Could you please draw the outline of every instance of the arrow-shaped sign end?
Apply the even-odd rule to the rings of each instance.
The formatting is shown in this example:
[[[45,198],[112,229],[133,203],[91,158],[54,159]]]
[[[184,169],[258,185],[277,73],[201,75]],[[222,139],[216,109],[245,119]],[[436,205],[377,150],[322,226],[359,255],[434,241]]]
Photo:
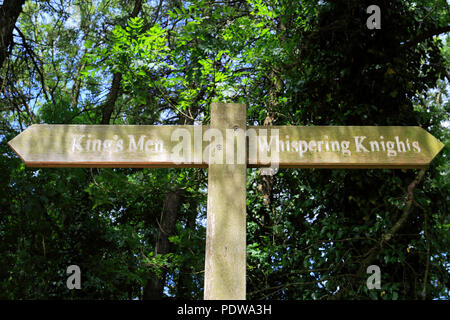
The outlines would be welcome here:
[[[26,160],[23,158],[19,151],[18,147],[15,142],[17,142],[17,140],[22,133],[7,142],[8,145],[17,155],[25,164],[27,164]]]
[[[42,125],[37,124],[33,124],[9,141],[7,142],[8,146],[12,149],[25,164],[27,166],[29,166],[29,162],[26,159],[27,151],[23,148],[24,142],[28,140],[28,138],[33,130],[33,129],[38,127]]]
[[[429,149],[432,154],[432,159],[434,159],[442,150],[445,146],[445,144],[440,141],[430,133],[426,130],[424,128],[420,128],[426,133],[427,141],[428,142],[427,144]]]

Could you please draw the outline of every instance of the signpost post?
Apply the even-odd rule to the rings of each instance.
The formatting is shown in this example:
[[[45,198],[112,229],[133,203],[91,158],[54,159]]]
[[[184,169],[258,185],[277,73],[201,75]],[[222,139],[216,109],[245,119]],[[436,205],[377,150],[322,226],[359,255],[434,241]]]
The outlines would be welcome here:
[[[128,167],[143,168],[192,167],[209,169],[208,181],[207,228],[205,266],[205,299],[217,300],[224,299],[245,299],[246,253],[246,167],[271,167],[273,172],[279,168],[382,168],[403,169],[426,168],[444,145],[420,127],[404,126],[253,126],[246,127],[246,107],[242,104],[212,103],[211,126],[59,125],[33,125],[10,141],[9,145],[29,167]]]

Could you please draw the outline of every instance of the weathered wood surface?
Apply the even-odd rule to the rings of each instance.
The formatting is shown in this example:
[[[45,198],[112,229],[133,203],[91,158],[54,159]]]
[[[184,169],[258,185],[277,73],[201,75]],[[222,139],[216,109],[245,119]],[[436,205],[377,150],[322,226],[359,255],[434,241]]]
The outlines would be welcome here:
[[[20,156],[27,166],[34,167],[170,167],[185,166],[182,161],[186,161],[189,167],[207,167],[195,158],[177,158],[176,150],[172,147],[179,143],[171,139],[180,133],[180,143],[183,144],[183,134],[189,134],[194,138],[194,126],[163,126],[141,125],[33,125],[9,142],[10,147]],[[190,141],[185,144],[194,150]],[[189,157],[193,153],[186,149],[186,153]]]
[[[204,296],[205,300],[245,300],[246,296],[246,164],[217,164],[213,162],[209,164],[208,175],[207,229],[206,239],[205,262],[205,275]],[[212,103],[212,109],[211,126],[223,131],[230,127],[237,129],[245,129],[246,119],[246,109],[244,104],[234,104]],[[218,156],[224,148],[218,140],[210,150],[212,156]],[[231,139],[227,141],[231,144]]]
[[[422,128],[411,126],[306,126],[302,127],[288,126],[271,127],[269,135],[274,140],[271,145],[269,138],[266,145],[258,144],[258,152],[267,148],[268,145],[278,151],[279,159],[279,166],[283,168],[377,168],[421,168],[426,167],[444,146],[443,144]],[[249,152],[249,166],[260,167],[261,165]],[[278,135],[274,134],[273,130],[278,130]],[[258,130],[265,127],[252,127]],[[262,134],[258,134],[261,139]],[[278,140],[273,138],[278,136]],[[249,149],[251,144],[249,139]]]
[[[236,128],[232,127],[217,131],[206,126],[91,125],[33,125],[9,142],[10,147],[20,156],[27,166],[36,167],[208,167],[210,146],[217,140],[222,147],[215,159],[216,163],[241,164],[247,162],[249,167],[262,167],[277,163],[279,167],[320,168],[425,168],[439,152],[444,145],[420,127],[404,126],[285,126]],[[240,137],[233,148],[227,147],[227,139],[236,135]]]

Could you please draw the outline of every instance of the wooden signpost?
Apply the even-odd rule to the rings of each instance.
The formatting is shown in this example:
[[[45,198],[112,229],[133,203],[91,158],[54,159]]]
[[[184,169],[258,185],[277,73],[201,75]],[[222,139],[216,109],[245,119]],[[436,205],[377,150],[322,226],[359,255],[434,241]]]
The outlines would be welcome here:
[[[420,127],[390,126],[296,126],[246,127],[246,107],[242,104],[213,103],[211,111],[211,126],[205,126],[57,125],[33,125],[7,143],[29,167],[124,167],[149,168],[183,167],[208,168],[208,190],[205,271],[205,299],[246,299],[246,167],[271,167],[275,172],[277,168],[425,168],[440,151],[444,145]]]

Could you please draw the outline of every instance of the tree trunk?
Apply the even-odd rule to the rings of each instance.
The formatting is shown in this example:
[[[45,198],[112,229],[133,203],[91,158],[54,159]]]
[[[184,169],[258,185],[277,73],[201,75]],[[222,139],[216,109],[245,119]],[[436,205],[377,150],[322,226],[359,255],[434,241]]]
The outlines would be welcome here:
[[[120,88],[120,84],[122,79],[122,74],[120,73],[114,73],[110,91],[106,100],[103,106],[102,107],[102,115],[101,124],[109,124],[114,108],[119,92]]]
[[[188,300],[192,299],[192,282],[193,284],[191,269],[192,271],[191,261],[184,261],[180,266],[178,279],[177,286],[177,299],[184,299]],[[197,213],[194,209],[192,212],[189,212],[186,223],[186,229],[191,230],[195,230],[196,221]],[[190,206],[195,209],[194,205]]]
[[[265,175],[261,174],[261,169],[258,175],[259,175],[258,179],[259,181],[257,188],[260,193],[262,194],[263,198],[263,202],[264,206],[261,207],[259,214],[262,221],[262,226],[270,226],[271,221],[270,217],[272,209],[273,194],[274,176],[272,175]],[[274,115],[272,114],[268,114],[264,122],[263,126],[273,126]]]
[[[22,7],[25,1],[26,0],[5,0],[0,7],[0,69],[2,66],[4,61],[8,56],[13,44],[13,30],[15,26],[17,20],[19,16],[22,11]]]
[[[102,113],[101,124],[109,124],[114,108],[117,99],[119,95],[119,92],[121,87],[122,73],[116,71],[113,75],[110,91],[106,100],[102,107]],[[131,12],[130,18],[134,18],[138,15],[142,8],[142,0],[136,0],[132,13]]]
[[[169,237],[174,234],[177,214],[181,201],[181,196],[179,190],[174,190],[167,193],[164,201],[161,219],[159,223],[159,227],[158,238],[155,245],[155,255],[163,255],[170,252],[170,246]],[[161,299],[165,283],[166,273],[164,270],[159,278],[156,274],[152,274],[150,278],[147,282],[144,288],[144,300],[156,300]]]

